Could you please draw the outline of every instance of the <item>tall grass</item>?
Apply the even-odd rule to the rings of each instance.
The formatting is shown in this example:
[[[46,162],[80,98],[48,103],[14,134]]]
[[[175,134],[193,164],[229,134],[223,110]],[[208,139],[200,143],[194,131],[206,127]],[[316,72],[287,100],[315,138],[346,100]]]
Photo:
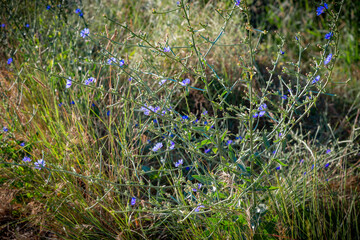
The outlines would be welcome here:
[[[320,16],[316,16],[316,9],[324,3],[278,1],[262,5],[255,1],[178,1],[126,1],[117,2],[49,2],[50,9],[43,1],[3,2],[1,6],[6,27],[1,29],[5,55],[1,83],[1,122],[8,130],[1,133],[0,141],[2,182],[5,187],[19,189],[17,201],[23,204],[36,204],[41,209],[35,214],[26,216],[27,220],[40,224],[64,239],[353,239],[359,237],[358,152],[358,95],[353,101],[342,99],[327,91],[342,83],[340,69],[359,60],[348,52],[342,56],[344,23],[348,25],[347,8],[351,4],[344,1],[330,3]],[[340,101],[348,109],[339,111],[331,104]],[[46,164],[37,169],[33,162],[43,159]],[[357,34],[357,29],[347,25],[352,31],[346,34]],[[333,32],[331,39],[323,39],[327,32]],[[296,17],[306,25],[291,20]],[[11,56],[14,63],[5,64]],[[331,118],[334,113],[340,115],[338,119]],[[27,155],[32,162],[23,161]],[[90,76],[97,80],[89,83]]]

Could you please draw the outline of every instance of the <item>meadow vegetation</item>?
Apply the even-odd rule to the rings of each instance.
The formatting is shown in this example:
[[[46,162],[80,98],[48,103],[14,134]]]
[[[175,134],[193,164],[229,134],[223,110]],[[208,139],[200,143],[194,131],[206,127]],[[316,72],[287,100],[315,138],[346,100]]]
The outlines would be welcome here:
[[[18,237],[64,239],[358,239],[360,235],[359,166],[359,123],[360,105],[359,32],[360,10],[354,1],[206,0],[121,0],[94,0],[10,1],[2,0],[0,20],[0,181],[1,185],[0,234],[10,239]]]

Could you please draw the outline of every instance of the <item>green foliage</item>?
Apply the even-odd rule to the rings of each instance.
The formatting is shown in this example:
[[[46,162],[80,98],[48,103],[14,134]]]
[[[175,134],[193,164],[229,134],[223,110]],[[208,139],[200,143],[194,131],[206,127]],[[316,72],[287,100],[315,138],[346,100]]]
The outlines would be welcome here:
[[[44,3],[36,1],[21,5],[21,1],[1,2],[6,28],[0,28],[5,58],[14,57],[14,63],[6,66],[8,74],[1,83],[1,123],[10,129],[0,133],[1,180],[7,187],[20,189],[15,201],[25,204],[32,199],[45,205],[48,226],[61,237],[69,239],[130,239],[134,238],[155,239],[254,239],[276,239],[353,238],[360,235],[358,224],[359,194],[353,183],[358,177],[358,163],[355,159],[359,149],[358,94],[355,100],[343,99],[331,93],[336,87],[339,73],[358,60],[358,47],[354,42],[359,30],[349,23],[354,20],[348,9],[353,4],[342,0],[331,3],[326,13],[316,17],[317,4],[307,1],[274,1],[271,5],[263,1],[241,1],[240,6],[231,1],[148,1],[124,0],[96,4],[85,0],[82,5],[72,1],[54,1],[48,11]],[[332,115],[335,101],[340,108],[347,106],[335,120]],[[41,169],[35,169],[34,161],[45,159],[46,165]],[[324,61],[330,52],[334,56],[326,67]],[[327,41],[323,36],[331,30],[335,35]],[[89,27],[90,34],[83,38],[80,32]],[[27,145],[21,148],[19,139],[26,139]],[[85,14],[82,18],[74,10],[78,8]],[[23,162],[24,156],[31,156],[31,162]],[[107,64],[110,58],[116,59],[117,64]],[[97,81],[87,84],[89,77],[94,77]],[[70,88],[66,87],[69,77],[72,81]],[[321,80],[313,83],[318,74]],[[130,204],[134,196],[137,203]],[[155,148],[160,142],[163,147]],[[190,84],[183,83],[190,78]]]

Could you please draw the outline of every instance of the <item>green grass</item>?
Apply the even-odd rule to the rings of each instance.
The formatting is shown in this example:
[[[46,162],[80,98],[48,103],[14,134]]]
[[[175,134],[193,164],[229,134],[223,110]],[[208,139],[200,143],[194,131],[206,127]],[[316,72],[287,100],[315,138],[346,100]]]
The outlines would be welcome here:
[[[6,28],[0,28],[2,46],[0,124],[10,130],[0,132],[1,188],[19,190],[12,203],[24,206],[19,218],[39,225],[65,239],[356,239],[359,235],[359,130],[358,43],[358,10],[351,1],[329,2],[329,11],[316,17],[317,3],[306,1],[242,1],[239,9],[232,1],[191,1],[177,6],[175,1],[126,1],[84,2],[82,7],[71,1],[66,3],[52,2],[50,11],[41,1],[16,2],[1,2],[1,22],[6,22]],[[141,109],[151,105],[166,109],[168,113],[144,115]],[[109,66],[106,61],[110,56],[125,60],[124,67]],[[267,103],[266,116],[253,118],[262,103]],[[39,159],[45,159],[46,166],[38,171],[33,164]],[[336,34],[331,42],[323,38],[330,28]],[[91,34],[85,40],[78,34],[87,26]],[[335,55],[325,68],[323,62],[330,51]],[[185,88],[179,84],[184,78],[190,78],[191,84]],[[155,153],[152,149],[157,142],[163,142],[161,150]],[[73,12],[80,7],[85,14],[82,19]],[[96,83],[85,85],[84,80],[95,76]],[[69,89],[65,87],[68,76],[74,81]],[[316,75],[321,75],[321,82],[310,84]],[[23,156],[31,156],[32,163],[22,162]],[[37,206],[31,213],[24,207],[31,204]],[[15,58],[12,65],[5,64],[9,56]],[[169,44],[172,52],[164,53],[162,49]],[[132,196],[137,198],[135,206],[130,205]],[[179,159],[183,159],[183,165],[173,166]],[[158,81],[171,78],[161,86]],[[169,149],[172,140],[176,149]],[[203,153],[211,147],[211,153]]]

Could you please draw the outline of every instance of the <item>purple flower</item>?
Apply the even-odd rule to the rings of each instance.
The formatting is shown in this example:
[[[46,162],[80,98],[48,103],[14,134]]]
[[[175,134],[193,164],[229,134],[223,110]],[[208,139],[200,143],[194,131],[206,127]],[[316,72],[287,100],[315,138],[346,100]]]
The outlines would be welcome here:
[[[1,24],[1,27],[4,28],[5,28],[6,25],[5,24]]]
[[[200,183],[198,183],[198,188],[199,190],[202,186],[202,184]]]
[[[9,65],[13,62],[13,58],[9,58],[7,61],[8,66]]]
[[[31,159],[29,157],[25,156],[23,159],[24,162],[31,162]]]
[[[199,206],[198,205],[194,211],[197,212],[201,211],[200,210],[200,208],[204,208],[206,206],[200,205]]]
[[[299,162],[299,164],[302,164],[304,161],[304,159],[301,159]]]
[[[107,111],[107,116],[110,116],[110,111],[111,110]]]
[[[61,102],[57,105],[60,107],[64,104]]]
[[[163,147],[163,144],[162,143],[158,143],[153,147],[152,151],[156,152]]]
[[[70,104],[73,105],[76,103],[73,101],[72,100]]]
[[[91,77],[86,80],[85,81],[85,85],[88,85],[93,82],[96,82],[96,79],[93,77]]]
[[[280,54],[283,55],[285,54],[285,52],[281,50],[280,49]]]
[[[175,163],[175,167],[178,167],[183,164],[183,159],[181,159],[176,162]]]
[[[331,151],[331,149],[327,149],[326,153],[329,154]]]
[[[172,141],[170,141],[170,145],[169,149],[172,150],[175,148],[175,143]]]
[[[77,8],[75,11],[76,15],[77,14],[81,13],[81,9]]]
[[[209,112],[205,110],[202,114],[205,115],[209,114],[207,113]]]
[[[176,4],[179,5],[180,5],[180,1],[177,1]]]
[[[287,98],[287,96],[286,95],[282,95],[281,98],[286,100]]]
[[[238,139],[242,140],[243,138],[240,136],[236,137],[236,139]]]
[[[211,148],[207,149],[205,149],[204,152],[206,154],[210,152],[211,150]]]
[[[333,55],[330,53],[326,58],[324,62],[324,65],[327,65],[331,60]]]
[[[25,27],[28,28],[29,28],[29,24],[25,24]]]
[[[49,5],[47,5],[46,9],[49,10],[51,9],[51,6]]]
[[[239,6],[241,2],[241,0],[236,0],[235,2],[236,6]]]
[[[120,60],[119,63],[119,65],[120,67],[124,65],[125,64],[124,60]]]
[[[90,33],[89,29],[88,28],[84,28],[80,33],[80,36],[84,38],[88,36]]]
[[[275,168],[277,169],[275,170],[280,170],[281,168],[281,166],[279,166]]]
[[[184,120],[188,120],[190,118],[186,115],[183,115],[182,118]]]
[[[134,79],[131,77],[127,80],[130,82]]]
[[[25,142],[23,142],[19,144],[21,145],[19,146],[24,147],[25,146]]]
[[[333,34],[334,33],[330,32],[325,35],[325,39],[331,40],[330,39],[332,38]]]
[[[150,113],[150,110],[148,108],[146,103],[145,106],[146,107],[141,107],[141,111],[143,111],[146,116],[147,114],[147,117]]]
[[[170,47],[168,46],[169,47],[164,47],[164,50],[162,51],[166,52],[170,52]]]
[[[109,65],[112,65],[112,63],[116,63],[117,61],[115,57],[112,57],[108,59],[107,62]]]
[[[229,145],[233,143],[233,141],[232,140],[228,140],[226,144],[227,145]]]
[[[83,17],[84,13],[83,15],[83,12],[80,12],[79,15],[81,17]]]
[[[72,80],[70,76],[67,80],[66,87],[66,88],[70,88],[72,84]]]
[[[132,197],[131,200],[131,206],[135,205],[136,203],[136,197]]]
[[[41,170],[46,165],[44,160],[42,159],[38,160],[38,161],[34,163],[36,165],[35,169]]]
[[[164,79],[160,81],[159,84],[161,87],[167,80],[168,79]]]
[[[324,6],[320,5],[317,9],[316,11],[317,15],[318,16],[322,14],[325,10],[326,9],[328,9],[328,7],[327,3],[324,3]]]
[[[8,128],[7,127],[3,127],[3,131],[6,132],[8,132]]]
[[[253,116],[253,118],[257,118],[258,117],[258,113],[255,113]]]
[[[186,85],[190,84],[190,80],[191,79],[187,78],[185,79],[181,82],[179,83],[183,86],[187,86]]]
[[[326,163],[324,167],[325,167],[325,169],[329,167],[330,163]]]
[[[314,84],[320,80],[320,75],[319,75],[314,78],[316,79],[313,79],[312,84]]]

